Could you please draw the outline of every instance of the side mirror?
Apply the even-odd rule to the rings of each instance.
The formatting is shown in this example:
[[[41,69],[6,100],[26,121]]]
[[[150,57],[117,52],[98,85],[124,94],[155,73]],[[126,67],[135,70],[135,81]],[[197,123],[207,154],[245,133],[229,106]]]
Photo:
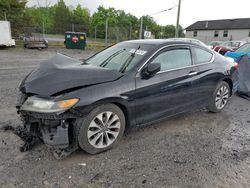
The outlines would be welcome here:
[[[153,76],[158,72],[161,70],[161,64],[159,63],[151,63],[143,69],[142,74],[141,74],[143,78],[149,78]]]

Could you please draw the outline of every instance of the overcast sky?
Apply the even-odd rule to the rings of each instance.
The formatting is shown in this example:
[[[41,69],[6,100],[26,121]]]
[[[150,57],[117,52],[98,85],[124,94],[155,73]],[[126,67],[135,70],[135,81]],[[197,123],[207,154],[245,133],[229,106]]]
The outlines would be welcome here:
[[[180,19],[180,24],[184,27],[186,27],[197,21],[202,20],[227,19],[234,18],[250,18],[249,10],[250,4],[250,0],[191,0],[182,0],[181,12]],[[123,10],[128,13],[131,13],[139,18],[143,15],[149,15],[172,7],[178,5],[178,0],[154,0],[150,1],[142,0],[63,0],[68,5],[76,6],[79,3],[90,10],[92,15],[96,10],[96,9],[100,4],[107,8],[112,7]],[[166,12],[157,14],[152,16],[157,23],[161,25],[176,24],[177,8]],[[45,5],[46,0],[29,0],[28,6],[34,6],[38,1],[40,5]],[[57,0],[47,0],[47,2],[51,2],[51,5],[57,2]]]

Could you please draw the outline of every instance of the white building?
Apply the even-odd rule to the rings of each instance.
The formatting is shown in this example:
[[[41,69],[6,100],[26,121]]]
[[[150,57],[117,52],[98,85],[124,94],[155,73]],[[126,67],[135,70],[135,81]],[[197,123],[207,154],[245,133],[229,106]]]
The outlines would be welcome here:
[[[198,21],[191,25],[186,28],[186,38],[194,38],[203,41],[204,43],[208,43],[211,41],[221,41],[236,40],[240,40],[249,41],[250,33],[250,18],[241,18],[239,19],[232,19],[218,20],[214,20]]]

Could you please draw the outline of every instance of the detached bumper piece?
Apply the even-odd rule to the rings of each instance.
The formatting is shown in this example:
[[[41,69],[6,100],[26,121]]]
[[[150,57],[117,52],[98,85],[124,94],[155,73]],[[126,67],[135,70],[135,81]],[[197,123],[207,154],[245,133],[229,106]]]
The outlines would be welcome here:
[[[78,148],[75,125],[74,124],[70,124],[64,120],[60,120],[60,124],[55,126],[51,125],[47,125],[41,126],[42,140],[43,138],[44,143],[48,146],[50,150],[53,154],[55,158],[60,159],[62,159],[66,157],[76,150],[78,149]]]
[[[40,114],[36,113],[32,114],[31,112],[27,113],[21,111],[20,113],[24,120],[24,128],[33,135],[35,135],[41,139],[46,145],[53,154],[55,158],[60,159],[64,158],[71,154],[73,152],[78,149],[77,135],[76,128],[74,122],[74,118],[62,119],[66,116],[64,115],[48,114]]]
[[[69,139],[68,130],[69,124],[67,123],[63,120],[64,121],[61,121],[60,125],[55,127],[51,127],[51,125],[49,125],[41,126],[41,131],[43,140],[45,144],[51,147],[66,148],[69,146]]]

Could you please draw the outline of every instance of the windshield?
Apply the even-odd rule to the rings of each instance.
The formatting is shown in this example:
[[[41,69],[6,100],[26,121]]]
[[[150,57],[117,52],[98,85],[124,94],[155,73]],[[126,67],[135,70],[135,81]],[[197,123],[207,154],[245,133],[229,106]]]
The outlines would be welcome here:
[[[250,43],[248,43],[243,45],[235,51],[239,52],[243,52],[247,53],[250,52]]]
[[[96,66],[103,67],[121,72],[125,72],[129,70],[135,66],[147,53],[150,48],[150,46],[149,45],[141,44],[117,44],[102,51],[98,53],[86,60],[85,60],[84,64],[86,64]]]

